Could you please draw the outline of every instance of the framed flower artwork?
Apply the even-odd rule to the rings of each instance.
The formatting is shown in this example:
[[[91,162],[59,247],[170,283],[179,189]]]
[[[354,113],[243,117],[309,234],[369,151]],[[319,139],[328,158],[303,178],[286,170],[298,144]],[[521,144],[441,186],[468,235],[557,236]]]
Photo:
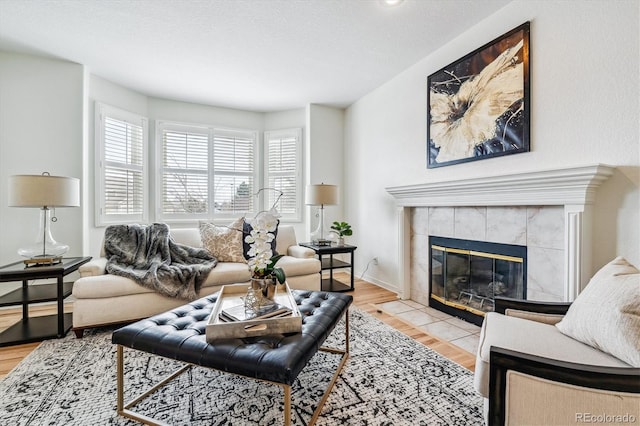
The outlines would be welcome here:
[[[427,167],[432,168],[529,151],[530,115],[529,82],[529,43],[530,23],[527,22],[514,29],[434,73],[428,77],[427,112]]]

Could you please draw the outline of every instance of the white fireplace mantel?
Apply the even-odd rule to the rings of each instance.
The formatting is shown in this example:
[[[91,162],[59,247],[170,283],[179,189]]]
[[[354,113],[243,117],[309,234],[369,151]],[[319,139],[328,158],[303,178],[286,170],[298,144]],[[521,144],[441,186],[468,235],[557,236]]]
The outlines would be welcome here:
[[[398,206],[505,206],[528,205],[584,205],[593,203],[596,189],[601,183],[613,174],[614,167],[599,164],[561,169],[517,173],[487,177],[391,187],[385,189],[394,197]]]
[[[464,179],[389,187],[385,190],[395,198],[398,209],[399,255],[401,264],[399,269],[400,297],[410,298],[410,231],[409,220],[411,207],[505,206],[544,206],[563,205],[565,210],[564,261],[564,300],[572,301],[582,289],[590,276],[591,264],[590,248],[591,244],[591,222],[590,205],[594,203],[596,188],[612,175],[616,168],[600,164],[557,169],[515,173],[470,179]]]

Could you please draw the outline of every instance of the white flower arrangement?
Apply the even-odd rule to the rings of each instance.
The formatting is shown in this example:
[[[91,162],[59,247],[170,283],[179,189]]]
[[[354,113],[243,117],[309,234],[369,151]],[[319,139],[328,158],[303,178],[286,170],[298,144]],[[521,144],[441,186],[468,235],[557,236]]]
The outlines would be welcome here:
[[[248,265],[253,278],[276,278],[280,284],[284,283],[286,278],[284,271],[280,268],[275,267],[276,262],[284,255],[274,255],[270,245],[275,239],[275,232],[277,228],[279,215],[276,210],[275,205],[268,211],[260,212],[249,222],[252,227],[250,234],[245,237],[244,241],[250,245]]]

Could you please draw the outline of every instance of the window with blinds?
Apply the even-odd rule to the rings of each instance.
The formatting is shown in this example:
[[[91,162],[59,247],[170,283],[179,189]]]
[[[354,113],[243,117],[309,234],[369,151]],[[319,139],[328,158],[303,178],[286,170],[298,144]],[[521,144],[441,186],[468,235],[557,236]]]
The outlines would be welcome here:
[[[208,181],[209,169],[209,133],[207,129],[187,129],[181,130],[166,128],[162,130],[162,151],[161,210],[164,215],[197,215],[205,217],[209,211]]]
[[[254,214],[256,159],[257,136],[255,132],[191,126],[160,122],[158,126],[158,137],[162,141],[158,185],[159,190],[157,198],[160,202],[158,213],[158,220],[181,220],[228,218]]]
[[[146,201],[146,172],[145,168],[147,161],[148,120],[141,116],[101,104],[96,104],[96,187],[96,221],[98,226],[116,223],[126,223],[134,221],[144,222],[147,216]]]
[[[276,207],[284,220],[300,221],[302,217],[302,197],[301,192],[302,184],[301,163],[302,141],[302,133],[301,128],[265,132],[264,144],[265,148],[265,187],[275,189],[266,193],[266,206],[271,207],[281,192],[282,194]]]
[[[254,186],[255,164],[256,136],[255,132],[235,131],[228,131],[215,129],[213,136],[213,173],[214,179],[213,188],[215,212],[219,215],[234,217],[245,214],[254,214],[256,210],[254,208],[255,194],[258,188]]]
[[[149,207],[153,208],[153,221],[186,221],[225,219],[256,215],[256,211],[267,210],[277,201],[276,207],[282,220],[299,222],[302,218],[302,129],[298,128],[265,132],[261,150],[257,131],[227,129],[202,125],[189,125],[160,121],[156,122],[153,159],[148,154],[148,118],[100,103],[96,103],[95,137],[96,143],[96,227],[119,223],[147,223],[149,219]],[[150,177],[154,178],[154,197],[149,201]]]

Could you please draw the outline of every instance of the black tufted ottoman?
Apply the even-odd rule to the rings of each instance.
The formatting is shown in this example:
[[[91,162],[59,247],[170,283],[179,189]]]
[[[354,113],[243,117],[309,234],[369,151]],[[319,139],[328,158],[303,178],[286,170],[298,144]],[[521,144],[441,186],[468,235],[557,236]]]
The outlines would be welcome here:
[[[120,415],[149,424],[159,424],[154,419],[134,412],[130,408],[149,395],[194,365],[213,369],[273,383],[284,387],[284,423],[289,426],[291,419],[291,386],[298,375],[317,351],[321,350],[342,355],[338,366],[309,423],[314,425],[348,357],[349,347],[348,309],[352,301],[352,296],[340,293],[304,291],[292,291],[302,317],[302,333],[272,335],[240,339],[228,339],[207,343],[206,338],[206,325],[219,293],[203,298],[169,311],[129,325],[115,331],[112,336],[112,343],[117,344],[117,410]],[[181,361],[187,364],[140,396],[124,405],[124,347],[130,348]],[[321,346],[344,314],[345,320],[346,340],[345,349],[326,348]]]

